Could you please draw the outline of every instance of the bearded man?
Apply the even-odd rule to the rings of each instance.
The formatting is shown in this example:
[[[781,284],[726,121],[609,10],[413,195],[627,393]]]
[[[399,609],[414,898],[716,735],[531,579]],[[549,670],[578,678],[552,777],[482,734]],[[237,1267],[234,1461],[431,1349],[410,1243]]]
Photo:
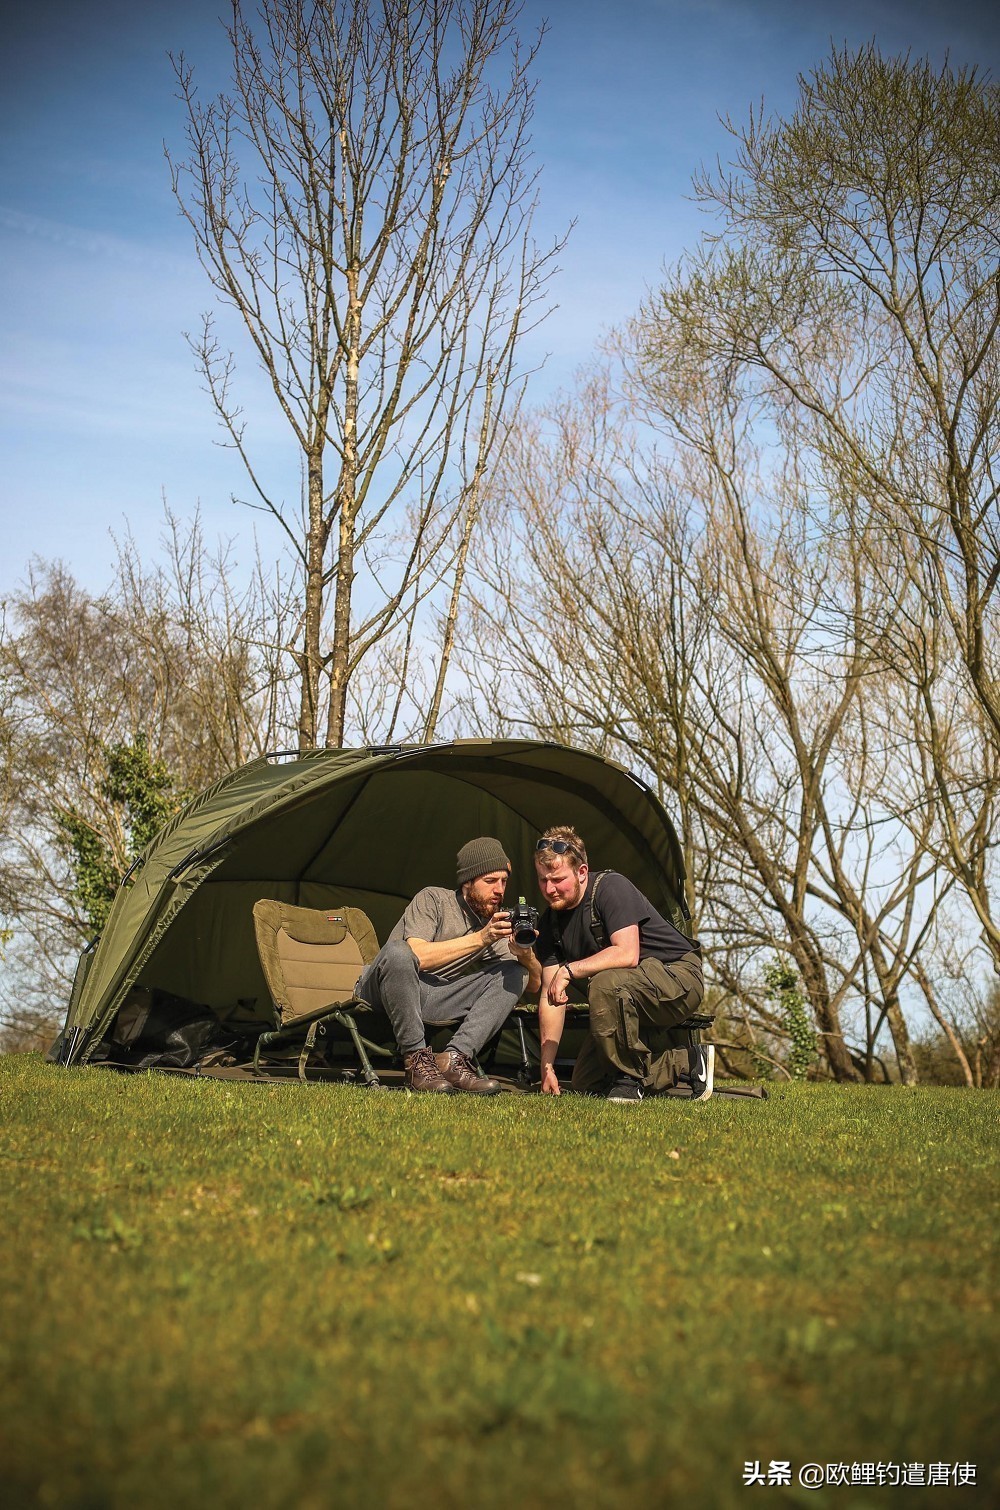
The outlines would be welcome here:
[[[591,874],[584,842],[572,827],[550,827],[536,843],[535,861],[539,887],[548,907],[540,919],[536,949],[542,968],[539,1019],[542,1093],[560,1094],[554,1063],[571,993],[579,993],[589,1004],[591,1030],[573,1069],[572,1090],[585,1094],[605,1094],[608,1100],[628,1104],[640,1103],[652,1088],[652,1053],[647,1044],[648,1029],[684,1027],[698,1012],[704,993],[700,945],[677,930],[627,878],[614,871]],[[705,1100],[713,1093],[714,1047],[693,1043],[686,1054],[691,1068],[687,1078],[693,1099]]]
[[[404,1083],[411,1091],[489,1095],[500,1092],[501,1084],[479,1073],[473,1059],[501,1026],[526,989],[538,992],[542,973],[531,948],[515,945],[508,915],[500,909],[512,865],[498,840],[487,835],[470,841],[458,851],[456,889],[428,886],[415,895],[381,951],[361,975],[356,994],[371,1005],[385,1009],[404,1061]],[[426,1025],[462,1019],[444,1051],[436,1056],[426,1042]]]

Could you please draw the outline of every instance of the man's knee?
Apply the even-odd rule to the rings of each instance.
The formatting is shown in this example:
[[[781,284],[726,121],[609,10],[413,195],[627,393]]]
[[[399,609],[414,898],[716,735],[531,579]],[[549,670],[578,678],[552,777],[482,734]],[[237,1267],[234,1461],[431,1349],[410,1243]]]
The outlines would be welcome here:
[[[375,962],[383,978],[398,972],[416,973],[418,968],[416,957],[408,944],[401,940],[390,940],[381,950]]]
[[[623,1019],[621,972],[607,971],[592,977],[588,994],[590,1038],[596,1046],[614,1044],[624,1040],[627,1035]],[[608,1050],[604,1048],[601,1053],[606,1058]]]
[[[505,994],[513,998],[514,1004],[521,999],[527,984],[528,974],[526,968],[515,962],[510,965],[502,965],[502,986]]]
[[[392,996],[394,985],[415,978],[417,971],[416,957],[405,941],[388,941],[362,973],[359,981],[362,997],[367,991],[367,999],[375,998],[375,1004],[385,1004],[386,996]]]
[[[680,1024],[699,1010],[704,996],[704,983],[701,962],[692,955],[667,964],[656,960],[647,961],[640,967],[647,979],[649,988],[666,1018]]]
[[[504,965],[485,971],[481,987],[476,1000],[475,1008],[492,1013],[499,1012],[504,1015],[513,1009],[522,995],[527,978],[527,973],[522,966],[512,962],[512,965]]]

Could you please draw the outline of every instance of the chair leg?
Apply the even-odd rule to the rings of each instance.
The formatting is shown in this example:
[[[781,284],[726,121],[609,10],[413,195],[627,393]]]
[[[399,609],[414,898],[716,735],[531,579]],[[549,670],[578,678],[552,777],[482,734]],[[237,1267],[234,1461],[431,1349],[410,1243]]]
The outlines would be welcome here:
[[[386,1049],[384,1046],[376,1043],[359,1033],[360,1041],[369,1052],[383,1058],[393,1060],[396,1056],[395,1050]]]
[[[361,1066],[363,1079],[369,1087],[380,1087],[381,1083],[370,1062],[355,1021],[352,1015],[339,1012],[330,1014],[342,1027],[346,1028],[352,1039]]]
[[[254,1072],[260,1072],[260,1055],[262,1048],[268,1045],[279,1038],[280,1034],[276,1031],[270,1031],[261,1034],[258,1038],[255,1048],[253,1063]]]
[[[528,1054],[523,1021],[520,1016],[514,1015],[519,1038],[521,1054],[521,1064],[517,1076],[518,1082],[527,1088],[531,1082],[531,1066]]]
[[[306,1083],[305,1067],[316,1041],[317,1033],[319,1026],[319,1022],[313,1022],[310,1026],[303,1044],[298,1060],[298,1075],[301,1082]]]

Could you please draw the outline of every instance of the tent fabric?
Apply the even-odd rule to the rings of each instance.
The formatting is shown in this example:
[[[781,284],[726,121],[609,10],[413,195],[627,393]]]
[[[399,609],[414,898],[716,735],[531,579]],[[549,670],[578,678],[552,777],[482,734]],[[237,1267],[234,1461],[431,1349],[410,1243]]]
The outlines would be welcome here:
[[[153,989],[206,1005],[222,1022],[271,1025],[271,1005],[255,945],[252,908],[262,898],[313,908],[356,906],[366,913],[384,942],[408,901],[423,885],[454,885],[456,851],[471,838],[491,834],[501,841],[514,866],[508,895],[537,901],[533,857],[536,835],[554,823],[572,823],[585,838],[593,867],[623,871],[678,926],[687,930],[682,851],[670,820],[653,791],[619,764],[589,753],[547,742],[460,740],[436,745],[317,751],[286,760],[262,756],[197,795],[162,829],[122,884],[102,935],[77,973],[62,1041],[64,1063],[87,1062],[133,987]]]

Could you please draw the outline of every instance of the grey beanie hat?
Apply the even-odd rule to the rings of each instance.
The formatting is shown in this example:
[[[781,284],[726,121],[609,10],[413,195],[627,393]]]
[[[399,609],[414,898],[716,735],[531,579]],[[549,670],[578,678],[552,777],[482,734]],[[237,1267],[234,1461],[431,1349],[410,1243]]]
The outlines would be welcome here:
[[[457,857],[457,882],[459,886],[478,877],[498,871],[510,872],[511,864],[499,841],[492,837],[480,837],[465,844],[459,851]]]

